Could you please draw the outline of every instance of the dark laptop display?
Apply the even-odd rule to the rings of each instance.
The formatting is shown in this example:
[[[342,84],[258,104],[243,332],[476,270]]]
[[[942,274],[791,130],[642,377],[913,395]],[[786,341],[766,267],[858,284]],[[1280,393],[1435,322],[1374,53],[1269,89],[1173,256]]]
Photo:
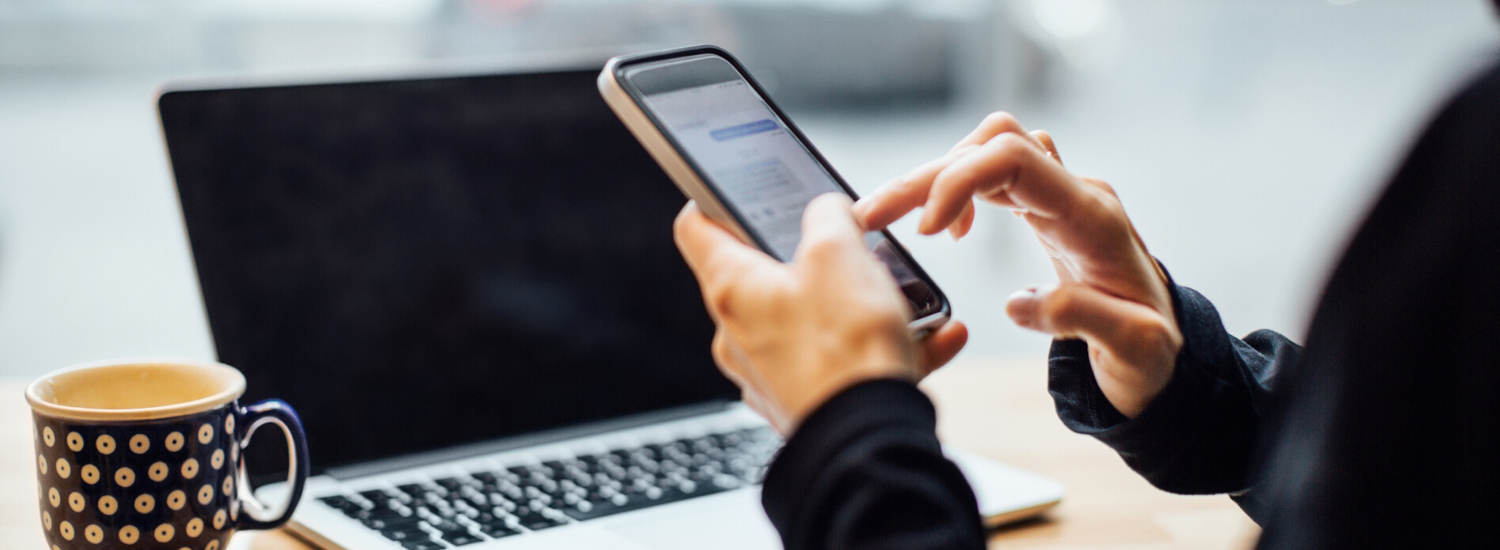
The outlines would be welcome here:
[[[673,246],[670,224],[684,199],[602,102],[594,87],[597,70],[319,85],[167,92],[158,103],[206,308],[219,359],[244,371],[249,383],[246,401],[277,395],[298,409],[307,430],[315,470],[619,416],[738,397],[737,392],[715,369],[708,351],[713,330],[690,273]],[[252,449],[276,454],[275,437],[261,437]]]

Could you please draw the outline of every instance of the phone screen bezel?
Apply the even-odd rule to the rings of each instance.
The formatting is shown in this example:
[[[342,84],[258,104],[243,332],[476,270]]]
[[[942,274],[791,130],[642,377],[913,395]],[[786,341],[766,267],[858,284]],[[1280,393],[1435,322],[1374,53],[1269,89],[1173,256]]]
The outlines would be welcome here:
[[[672,130],[659,119],[646,101],[645,97],[630,79],[628,71],[646,65],[665,63],[708,55],[716,57],[728,63],[740,78],[744,80],[815,161],[851,199],[858,200],[858,195],[743,66],[738,60],[721,48],[705,45],[660,52],[621,57],[613,63],[613,78],[683,161],[724,207],[727,212],[762,251],[770,250],[765,241],[741,213],[737,205],[727,199],[714,182],[679,142]],[[937,306],[921,311],[913,311],[913,327],[928,330],[933,321],[951,316],[951,306],[946,295],[908,251],[887,229],[881,229],[882,233],[902,260],[937,297]]]

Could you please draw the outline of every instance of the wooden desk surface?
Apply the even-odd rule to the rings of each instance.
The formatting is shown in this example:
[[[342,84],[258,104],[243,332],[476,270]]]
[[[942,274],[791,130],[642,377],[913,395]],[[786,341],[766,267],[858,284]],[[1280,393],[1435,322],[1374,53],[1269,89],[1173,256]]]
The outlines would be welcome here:
[[[1165,550],[1187,549],[1205,550],[1249,548],[1259,531],[1227,497],[1184,497],[1159,492],[1129,470],[1111,450],[1091,439],[1068,432],[1056,417],[1046,389],[1045,366],[1040,357],[1027,360],[972,360],[948,366],[923,384],[939,407],[941,435],[949,444],[1057,479],[1068,485],[1069,493],[1062,504],[1041,520],[997,531],[991,538],[991,547],[1020,548]],[[35,463],[29,410],[22,395],[26,380],[0,380],[0,548],[19,550],[45,550],[37,507]],[[311,550],[308,546],[280,531],[237,534],[227,550]]]

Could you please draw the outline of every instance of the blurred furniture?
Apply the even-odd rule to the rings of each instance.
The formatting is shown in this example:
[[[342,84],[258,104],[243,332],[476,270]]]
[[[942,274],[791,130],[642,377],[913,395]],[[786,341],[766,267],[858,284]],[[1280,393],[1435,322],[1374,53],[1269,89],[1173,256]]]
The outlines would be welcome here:
[[[944,103],[980,96],[992,98],[1016,77],[1008,75],[1018,55],[1031,55],[999,0],[787,0],[768,3],[755,0],[387,0],[380,2],[318,2],[227,0],[206,3],[175,0],[82,0],[60,3],[25,0],[0,0],[0,71],[188,73],[335,69],[361,66],[418,65],[444,60],[487,59],[582,50],[610,55],[710,42],[734,51],[784,104],[813,107],[857,107]]]
[[[1068,432],[1056,417],[1046,389],[1046,370],[1042,358],[1021,360],[978,360],[951,364],[923,384],[939,407],[941,435],[950,444],[1061,480],[1069,486],[1069,494],[1060,506],[1041,519],[1007,527],[992,534],[991,545],[1012,548],[1239,550],[1250,547],[1259,531],[1227,496],[1185,497],[1160,492],[1129,470],[1112,451],[1094,440]],[[36,461],[28,407],[21,397],[26,380],[0,380],[0,434],[0,548],[19,550],[44,550],[36,489]],[[309,546],[280,531],[239,533],[227,550],[311,550]]]

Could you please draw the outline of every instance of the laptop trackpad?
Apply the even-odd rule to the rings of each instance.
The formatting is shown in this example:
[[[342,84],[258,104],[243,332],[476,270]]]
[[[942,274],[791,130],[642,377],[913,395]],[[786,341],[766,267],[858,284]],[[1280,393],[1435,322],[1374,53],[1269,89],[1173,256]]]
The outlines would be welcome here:
[[[759,488],[734,491],[658,507],[620,516],[618,521],[608,521],[602,526],[648,548],[666,550],[699,550],[710,547],[719,550],[773,550],[781,548],[780,537],[761,509]]]

